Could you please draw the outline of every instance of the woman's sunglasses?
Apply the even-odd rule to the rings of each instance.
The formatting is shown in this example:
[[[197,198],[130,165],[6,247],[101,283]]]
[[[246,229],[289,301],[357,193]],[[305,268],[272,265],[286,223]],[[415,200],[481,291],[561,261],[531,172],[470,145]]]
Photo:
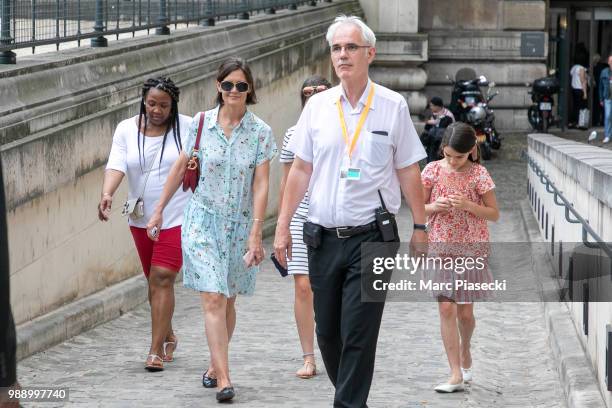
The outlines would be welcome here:
[[[235,87],[237,91],[241,93],[248,92],[249,88],[249,84],[246,82],[240,82],[234,83],[230,81],[224,81],[220,83],[220,86],[223,91],[228,92],[232,91]]]
[[[324,91],[328,89],[327,86],[323,85],[318,85],[320,86],[307,86],[302,89],[302,92],[305,97],[309,97],[316,93]]]

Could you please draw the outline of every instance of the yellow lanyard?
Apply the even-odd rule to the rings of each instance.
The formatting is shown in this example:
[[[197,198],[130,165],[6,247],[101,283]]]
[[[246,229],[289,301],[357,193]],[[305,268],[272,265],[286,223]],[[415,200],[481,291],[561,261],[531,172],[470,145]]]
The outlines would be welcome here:
[[[354,134],[352,140],[349,140],[349,136],[342,107],[341,99],[340,97],[336,103],[338,109],[340,121],[345,142],[348,147],[348,152],[349,162],[357,141],[360,135],[361,130],[368,116],[373,99],[374,93],[374,84],[372,84],[370,91],[367,98],[366,104],[362,111]]]

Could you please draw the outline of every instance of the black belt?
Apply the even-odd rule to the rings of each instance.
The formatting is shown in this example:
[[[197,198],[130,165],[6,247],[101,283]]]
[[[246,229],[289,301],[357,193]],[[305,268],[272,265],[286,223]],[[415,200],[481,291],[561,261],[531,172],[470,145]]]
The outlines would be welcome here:
[[[372,222],[364,225],[351,227],[336,227],[332,228],[322,227],[322,229],[325,233],[332,234],[336,235],[336,237],[342,239],[347,238],[366,232],[371,231],[379,229],[378,228],[376,221]]]

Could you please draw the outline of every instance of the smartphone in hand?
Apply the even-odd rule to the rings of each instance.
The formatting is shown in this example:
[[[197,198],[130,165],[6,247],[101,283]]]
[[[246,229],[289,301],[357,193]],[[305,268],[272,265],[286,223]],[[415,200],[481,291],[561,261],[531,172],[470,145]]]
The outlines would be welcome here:
[[[246,267],[250,267],[253,266],[255,259],[253,254],[250,250],[243,256],[243,260],[245,263]]]

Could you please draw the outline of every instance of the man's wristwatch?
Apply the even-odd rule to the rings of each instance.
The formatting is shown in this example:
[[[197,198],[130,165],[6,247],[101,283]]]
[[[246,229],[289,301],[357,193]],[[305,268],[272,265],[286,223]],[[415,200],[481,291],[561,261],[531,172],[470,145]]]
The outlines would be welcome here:
[[[429,226],[426,222],[426,224],[417,224],[415,223],[413,227],[415,231],[416,230],[421,230],[427,233],[429,232]]]

